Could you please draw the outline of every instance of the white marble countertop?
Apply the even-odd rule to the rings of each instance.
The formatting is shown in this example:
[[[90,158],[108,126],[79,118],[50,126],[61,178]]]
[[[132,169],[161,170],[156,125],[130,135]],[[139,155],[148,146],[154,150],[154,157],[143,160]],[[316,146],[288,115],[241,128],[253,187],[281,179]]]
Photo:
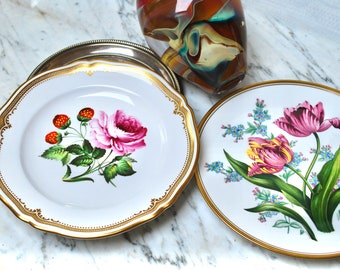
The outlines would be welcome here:
[[[130,266],[142,266],[148,269],[203,269],[218,268],[232,269],[241,267],[255,269],[340,269],[340,258],[316,260],[295,258],[275,253],[260,247],[244,239],[226,226],[211,210],[202,197],[193,179],[174,205],[157,218],[129,232],[117,236],[99,240],[75,240],[40,231],[19,220],[4,204],[0,203],[0,269],[112,269]],[[37,65],[51,54],[72,44],[95,39],[120,39],[146,45],[136,17],[135,0],[81,0],[0,0],[0,104],[3,104],[10,95],[28,76]],[[239,87],[267,80],[289,79],[309,81],[340,89],[340,4],[338,0],[270,0],[243,0],[248,33],[248,74]],[[188,83],[182,82],[184,94],[195,113],[198,122],[208,110],[219,98],[208,95]]]

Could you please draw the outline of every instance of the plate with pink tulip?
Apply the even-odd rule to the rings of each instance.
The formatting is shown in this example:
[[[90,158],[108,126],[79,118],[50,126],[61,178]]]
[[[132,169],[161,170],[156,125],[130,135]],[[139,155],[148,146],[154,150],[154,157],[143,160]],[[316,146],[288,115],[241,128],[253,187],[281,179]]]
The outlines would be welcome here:
[[[95,60],[77,62],[44,72],[28,80],[17,89],[0,110],[0,198],[13,212],[20,219],[41,230],[69,237],[90,239],[116,235],[127,231],[156,217],[174,203],[180,193],[191,179],[198,156],[198,133],[193,113],[185,98],[163,78],[149,69],[136,65]]]
[[[311,258],[328,258],[340,256],[340,105],[340,92],[335,89],[312,83],[297,81],[269,81],[244,88],[220,100],[203,118],[199,126],[201,150],[196,171],[197,184],[205,200],[219,218],[235,232],[256,244],[275,252],[298,257]]]

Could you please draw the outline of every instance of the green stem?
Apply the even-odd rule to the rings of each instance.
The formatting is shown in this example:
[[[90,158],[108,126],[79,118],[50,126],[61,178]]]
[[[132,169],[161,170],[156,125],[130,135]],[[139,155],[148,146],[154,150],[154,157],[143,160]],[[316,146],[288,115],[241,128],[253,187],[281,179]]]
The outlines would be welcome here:
[[[311,172],[317,160],[320,150],[320,140],[317,133],[315,132],[312,134],[315,136],[316,140],[317,147],[315,153],[315,154],[311,163],[305,175],[305,179],[308,179]],[[306,184],[304,181],[303,186],[303,190],[304,196],[306,193]]]
[[[83,138],[82,134],[77,130],[75,128],[71,127],[68,128],[71,129],[75,131],[76,133],[77,134],[81,137]]]
[[[85,124],[82,122],[80,122],[80,129],[79,127],[80,132],[81,133],[79,133],[82,138],[85,139],[87,132],[87,126],[86,122]],[[84,129],[84,133],[83,131]]]
[[[109,154],[107,156],[101,163],[96,166],[91,167],[90,165],[87,170],[83,173],[76,176],[69,178],[63,180],[66,181],[70,181],[83,178],[85,176],[99,170],[100,168],[105,167],[111,163],[113,162],[111,161],[110,161],[105,164],[104,164],[112,153],[112,149]]]
[[[85,172],[76,176],[64,179],[62,180],[68,182],[82,181],[82,179],[87,179],[83,177],[93,172],[93,171],[90,166]]]
[[[318,135],[316,132],[312,134],[314,135],[316,139],[317,147],[315,153],[315,154],[311,163],[305,175],[305,178],[308,179],[311,172],[317,160],[318,156],[320,152],[320,140]]]
[[[110,152],[102,162],[103,163],[98,164],[95,168],[93,168],[92,172],[99,170],[103,168],[104,168],[112,163],[112,160],[106,163],[105,163],[107,160],[111,155],[113,151],[111,150]]]
[[[85,139],[82,133],[77,130],[74,128],[70,126],[70,127],[67,128],[71,130],[75,132],[74,133],[67,131],[65,131],[65,135],[67,136],[68,135],[72,135],[76,137],[80,137],[81,139]]]
[[[285,167],[289,168],[291,170],[295,173],[303,180],[304,186],[307,186],[311,193],[313,193],[313,189],[311,185],[309,184],[307,180],[300,172],[290,165],[288,164],[286,164]],[[304,194],[305,196],[305,191]]]
[[[118,187],[111,181],[113,180],[108,181],[115,187]]]
[[[287,228],[287,232],[289,235],[290,231],[290,226],[291,222],[290,224],[290,218],[286,216],[284,216],[285,220],[289,225]]]

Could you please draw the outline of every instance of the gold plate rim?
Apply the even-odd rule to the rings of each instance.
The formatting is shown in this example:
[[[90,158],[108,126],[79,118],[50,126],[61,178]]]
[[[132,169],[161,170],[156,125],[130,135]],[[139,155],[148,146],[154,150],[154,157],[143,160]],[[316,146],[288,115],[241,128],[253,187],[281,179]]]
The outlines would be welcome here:
[[[257,245],[268,250],[281,254],[299,258],[312,259],[327,259],[338,258],[340,255],[340,251],[336,251],[331,253],[320,253],[322,254],[314,253],[304,253],[287,250],[270,244],[254,237],[250,234],[244,231],[234,224],[231,220],[224,216],[220,209],[214,204],[204,186],[200,173],[198,163],[196,166],[195,174],[196,184],[204,200],[213,212],[225,225],[244,238]],[[282,79],[284,80],[269,80],[248,85],[238,89],[222,98],[213,105],[204,115],[198,125],[198,129],[200,138],[204,127],[216,110],[217,110],[225,103],[236,96],[263,86],[278,85],[291,85],[310,86],[336,94],[340,96],[340,90],[314,82],[297,80]]]
[[[28,80],[46,71],[64,66],[79,61],[94,60],[101,60],[117,62],[126,62],[126,63],[139,65],[148,68],[164,78],[171,86],[179,92],[181,92],[181,87],[175,73],[167,66],[160,59],[151,49],[142,45],[130,41],[115,39],[96,39],[81,42],[70,45],[54,53],[41,62],[31,73],[28,77]]]
[[[31,209],[12,192],[2,174],[0,169],[0,200],[21,220],[40,230],[68,237],[80,239],[94,239],[112,236],[123,233],[143,224],[157,217],[173,204],[190,181],[193,176],[199,152],[199,142],[197,126],[194,114],[185,97],[170,86],[170,84],[149,70],[138,66],[127,66],[138,75],[143,76],[157,85],[159,89],[169,101],[174,103],[175,109],[174,114],[178,114],[182,119],[182,125],[185,126],[188,151],[185,158],[186,164],[179,173],[178,178],[174,180],[159,198],[150,198],[150,204],[147,209],[137,210],[135,214],[117,222],[93,228],[69,225],[63,223],[44,216],[40,209]],[[69,65],[46,71],[32,78],[19,86],[0,109],[0,132],[1,136],[0,147],[0,151],[3,143],[4,133],[5,130],[11,128],[9,118],[20,102],[26,95],[25,91],[32,89],[37,85],[57,76],[79,72],[86,72],[90,76],[96,71],[110,71],[114,67],[116,71],[122,68],[122,65],[111,63],[113,62],[89,61],[81,62],[77,62]]]

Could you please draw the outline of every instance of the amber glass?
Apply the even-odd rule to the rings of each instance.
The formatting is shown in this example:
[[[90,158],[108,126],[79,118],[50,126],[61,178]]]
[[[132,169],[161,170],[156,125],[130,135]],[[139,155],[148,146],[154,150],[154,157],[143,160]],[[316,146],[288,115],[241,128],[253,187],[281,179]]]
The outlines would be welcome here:
[[[246,29],[243,9],[240,0],[137,0],[137,9],[139,21],[144,35],[148,44],[160,57],[165,64],[178,75],[212,94],[224,92],[233,88],[244,78],[246,71]]]

